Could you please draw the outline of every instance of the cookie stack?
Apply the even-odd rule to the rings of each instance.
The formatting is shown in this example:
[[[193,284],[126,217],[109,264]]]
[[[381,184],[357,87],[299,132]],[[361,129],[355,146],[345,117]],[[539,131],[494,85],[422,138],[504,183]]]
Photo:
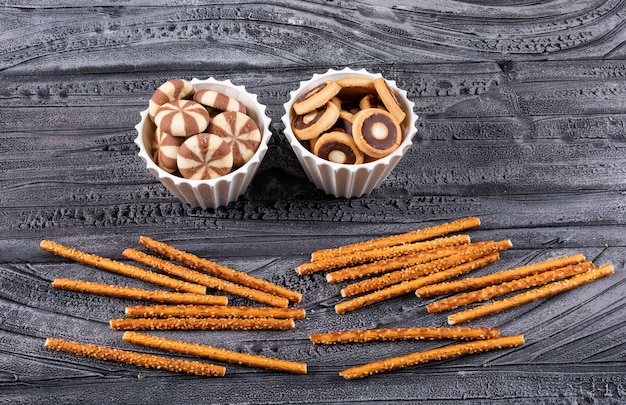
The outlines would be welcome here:
[[[162,84],[153,94],[149,103],[148,116],[156,126],[152,142],[152,159],[161,169],[189,180],[204,180],[217,178],[225,175],[242,166],[254,155],[262,140],[262,134],[256,122],[247,114],[245,105],[236,99],[225,94],[209,89],[196,90],[191,83],[183,79],[172,79]]]
[[[358,76],[351,76],[333,80],[325,80],[296,98],[292,107],[294,112],[291,124],[291,128],[294,134],[310,152],[323,159],[339,164],[357,164],[371,162],[389,155],[399,147],[403,139],[402,123],[406,117],[406,113],[384,78],[373,78]]]

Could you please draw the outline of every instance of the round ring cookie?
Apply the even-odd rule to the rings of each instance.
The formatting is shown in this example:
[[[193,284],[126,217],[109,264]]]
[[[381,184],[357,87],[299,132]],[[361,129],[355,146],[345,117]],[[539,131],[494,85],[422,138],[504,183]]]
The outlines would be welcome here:
[[[261,142],[262,135],[257,125],[253,119],[243,113],[234,111],[227,111],[214,116],[207,129],[207,132],[223,137],[231,146],[233,157],[233,167],[237,168],[246,163],[254,154],[257,150]]]
[[[335,80],[336,82],[341,88],[339,95],[340,98],[345,101],[356,99],[358,99],[367,94],[374,94],[376,91],[373,80],[369,77],[355,76],[350,76]]]
[[[333,131],[341,131],[346,133],[352,136],[352,123],[354,119],[354,114],[344,110],[343,109],[340,113],[339,117],[335,123],[332,128]]]
[[[333,102],[329,101],[326,104],[319,108],[303,115],[296,115],[292,122],[292,129],[296,137],[301,140],[307,140],[317,136],[331,128],[335,123],[339,117],[340,113],[340,109]]]
[[[154,120],[154,117],[158,108],[165,103],[177,100],[191,98],[195,92],[193,85],[189,81],[182,79],[173,79],[164,83],[156,89],[149,101],[148,115]]]
[[[377,158],[381,158],[389,154],[398,148],[402,140],[402,131],[399,124],[395,118],[390,112],[381,109],[372,108],[362,110],[355,115],[352,128],[354,140],[361,151],[370,156]]]
[[[372,94],[366,94],[359,102],[359,108],[362,109],[373,108],[377,108],[386,109],[386,108],[381,101],[376,95]]]
[[[152,143],[152,157],[154,162],[162,169],[169,173],[173,173],[177,168],[177,157],[179,149],[185,139],[180,137],[173,136],[163,131],[157,127],[155,131]]]
[[[303,115],[312,111],[324,105],[335,96],[342,89],[334,80],[328,80],[319,84],[296,99],[293,105],[294,112],[299,115]]]
[[[336,131],[323,134],[317,140],[314,147],[313,153],[320,158],[336,163],[343,164],[358,164],[363,163],[364,156],[362,152],[357,146],[352,136],[340,131]]]
[[[222,93],[216,91],[205,89],[203,89],[196,92],[194,96],[194,101],[206,106],[223,111],[237,111],[246,114],[246,109],[245,105],[233,97],[228,96]]]
[[[187,138],[180,147],[177,158],[177,163],[179,171],[184,178],[194,180],[202,180],[218,178],[232,172],[233,156],[229,143],[223,138],[217,135],[204,133],[200,133]]]
[[[403,110],[391,88],[389,86],[384,78],[379,78],[374,80],[374,84],[379,97],[387,109],[396,119],[400,124],[406,116],[406,114]]]
[[[157,109],[154,121],[156,125],[164,131],[174,136],[187,137],[204,131],[208,126],[210,119],[209,114],[205,107],[198,103],[190,100],[177,100],[163,104]]]

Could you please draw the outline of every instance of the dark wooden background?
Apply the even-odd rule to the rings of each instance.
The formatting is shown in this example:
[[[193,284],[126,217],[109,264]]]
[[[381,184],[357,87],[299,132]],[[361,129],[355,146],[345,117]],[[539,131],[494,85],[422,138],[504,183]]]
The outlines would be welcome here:
[[[13,404],[50,403],[296,403],[362,402],[509,403],[626,403],[626,305],[625,283],[626,221],[626,6],[623,0],[483,1],[252,1],[244,4],[192,1],[81,1],[15,0],[0,3],[0,402]],[[514,246],[488,272],[580,251],[597,264],[613,263],[617,274],[579,289],[470,324],[501,327],[503,334],[525,333],[526,346],[409,368],[356,381],[344,381],[336,372],[348,366],[438,346],[441,342],[413,342],[317,347],[308,342],[309,333],[338,329],[404,326],[444,326],[446,314],[427,314],[423,302],[410,295],[341,316],[334,313],[339,287],[327,285],[322,275],[300,277],[293,271],[313,250],[406,231],[470,215],[481,217],[483,226],[469,232],[474,240],[510,238]],[[124,247],[134,247],[142,234],[303,292],[308,315],[294,330],[282,332],[161,332],[164,336],[308,363],[309,374],[296,376],[229,365],[226,377],[209,379],[80,358],[43,349],[48,335],[129,349],[108,326],[109,319],[123,316],[125,301],[52,290],[48,284],[55,276],[140,286],[144,284],[55,257],[38,249],[41,239],[50,239],[119,260]],[[136,154],[134,126],[155,88],[169,78],[213,77],[243,84],[267,105],[274,135],[267,156],[249,189],[238,201],[217,210],[193,209],[178,202],[147,172]],[[407,91],[421,119],[413,147],[378,190],[361,198],[337,199],[317,190],[305,177],[285,139],[280,118],[288,93],[314,73],[347,66],[381,73]]]

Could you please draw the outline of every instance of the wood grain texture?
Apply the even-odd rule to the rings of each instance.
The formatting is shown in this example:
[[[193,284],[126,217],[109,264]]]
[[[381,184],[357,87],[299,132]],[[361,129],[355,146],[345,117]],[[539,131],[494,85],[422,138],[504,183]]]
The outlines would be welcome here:
[[[238,4],[181,0],[104,2],[22,0],[0,3],[0,403],[342,403],[351,402],[472,403],[626,403],[626,237],[626,42],[625,3],[619,0],[547,1],[322,1],[294,2],[276,0]],[[468,324],[501,328],[503,335],[523,333],[527,343],[521,347],[417,366],[356,381],[345,381],[336,373],[349,366],[436,347],[445,342],[386,342],[364,345],[313,346],[309,333],[377,327],[444,326],[447,314],[428,314],[424,305],[435,300],[418,300],[411,294],[344,315],[334,313],[341,285],[328,285],[322,274],[299,277],[292,268],[308,260],[311,251],[428,226],[466,216],[480,216],[482,225],[468,232],[474,240],[512,239],[513,247],[480,274],[579,252],[597,264],[613,263],[616,274],[575,290]],[[42,347],[47,336],[136,350],[121,340],[121,332],[108,329],[108,319],[123,317],[124,307],[137,302],[51,289],[49,282],[57,276],[147,288],[146,284],[55,257],[38,249],[40,240],[49,239],[121,261],[124,248],[135,247],[142,234],[303,293],[302,307],[308,316],[289,331],[158,332],[163,336],[308,364],[308,374],[295,376],[228,364],[226,377],[210,380],[158,370],[147,370],[49,351]],[[268,109],[273,136],[261,168],[245,194],[234,203],[215,210],[194,209],[179,202],[146,171],[136,154],[134,126],[157,85],[171,78],[211,77],[245,85]],[[286,141],[280,119],[288,93],[313,74],[346,66],[379,72],[407,91],[420,118],[413,146],[383,184],[366,197],[348,199],[329,197],[309,182]],[[251,305],[243,298],[229,297],[232,305]]]

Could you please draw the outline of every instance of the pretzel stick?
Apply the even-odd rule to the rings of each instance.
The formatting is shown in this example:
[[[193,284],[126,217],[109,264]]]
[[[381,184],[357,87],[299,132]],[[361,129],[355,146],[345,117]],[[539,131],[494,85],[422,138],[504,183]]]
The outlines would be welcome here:
[[[475,242],[470,244],[464,244],[456,246],[432,249],[427,251],[399,256],[388,259],[380,260],[350,267],[346,267],[339,270],[332,271],[326,274],[326,281],[332,284],[355,279],[387,272],[390,271],[409,267],[415,265],[425,263],[455,254],[470,246],[475,245]]]
[[[339,314],[343,314],[370,305],[403,295],[413,291],[423,286],[439,282],[468,272],[494,262],[499,259],[499,253],[495,252],[491,254],[483,257],[437,273],[396,284],[386,288],[336,304],[335,311]]]
[[[109,321],[111,329],[120,330],[269,330],[267,329],[280,330],[291,329],[295,327],[294,319],[256,318],[247,319],[243,318],[166,318],[162,319],[156,318],[134,318],[132,319],[113,319]]]
[[[54,350],[61,351],[86,357],[91,357],[96,359],[113,361],[146,368],[161,369],[176,372],[204,376],[223,376],[226,370],[225,367],[193,361],[181,360],[153,355],[137,353],[135,352],[83,343],[66,341],[54,338],[47,338],[43,347]]]
[[[359,282],[348,285],[340,290],[342,297],[348,297],[375,290],[430,274],[445,270],[487,255],[493,252],[507,249],[513,246],[509,240],[504,240],[499,242],[486,242],[480,246],[474,245],[462,252],[426,263],[413,266]]]
[[[605,265],[561,281],[554,282],[516,295],[499,301],[495,301],[464,311],[453,314],[448,317],[448,324],[453,325],[477,319],[544,298],[558,294],[589,283],[606,276],[614,274],[614,269],[612,265]]]
[[[456,293],[464,291],[473,290],[529,276],[557,268],[579,263],[585,261],[585,257],[581,254],[577,254],[569,256],[556,258],[538,263],[507,270],[479,277],[471,278],[466,278],[461,280],[429,286],[421,288],[417,291],[417,296],[421,298],[426,298],[441,295]]]
[[[355,253],[359,251],[363,251],[389,247],[391,246],[417,242],[472,228],[480,225],[480,219],[475,217],[468,217],[439,225],[412,231],[406,233],[360,242],[339,247],[314,251],[311,255],[311,261],[315,261],[333,256],[338,256]]]
[[[239,364],[276,371],[282,371],[297,374],[306,374],[308,366],[304,363],[295,362],[263,356],[249,354],[198,344],[194,344],[181,341],[168,339],[135,332],[125,332],[122,337],[125,342],[181,354],[195,356],[235,364]]]
[[[168,276],[149,271],[96,255],[83,252],[73,248],[67,247],[51,241],[46,240],[42,240],[40,244],[41,249],[62,257],[102,269],[164,287],[170,288],[179,291],[200,294],[206,294],[206,287],[199,285],[175,279]]]
[[[222,296],[206,295],[190,293],[182,293],[159,290],[149,290],[98,283],[85,281],[58,278],[53,280],[51,284],[54,288],[97,295],[136,300],[161,303],[179,304],[216,305],[227,305],[228,299],[226,296]]]
[[[525,343],[523,334],[461,343],[396,357],[370,363],[350,368],[339,372],[340,375],[346,379],[355,379],[365,377],[374,374],[395,370],[414,365],[458,357],[464,355],[519,346]]]
[[[226,292],[258,302],[276,307],[287,307],[289,303],[288,299],[271,294],[262,291],[249,288],[202,273],[175,264],[154,256],[146,254],[137,250],[128,248],[123,251],[122,255],[127,258],[144,264],[189,281],[211,288]]]
[[[293,308],[287,308],[232,306],[183,305],[153,305],[151,306],[127,306],[125,309],[126,316],[133,318],[159,318],[182,317],[212,317],[217,318],[222,317],[235,318],[267,318],[290,319],[301,319],[305,318],[306,313],[305,309]]]
[[[301,293],[293,291],[240,271],[235,270],[189,253],[175,248],[164,243],[149,238],[141,235],[138,243],[146,248],[169,258],[173,260],[181,262],[194,268],[199,269],[232,282],[239,284],[271,294],[286,298],[292,302],[299,302],[302,297]]]
[[[414,340],[427,340],[444,339],[463,340],[486,339],[495,338],[499,336],[500,332],[498,328],[462,328],[416,327],[414,328],[387,328],[359,330],[339,331],[311,334],[309,339],[315,344],[359,343],[377,341]]]
[[[576,265],[572,265],[544,272],[531,276],[492,286],[486,287],[480,290],[473,291],[444,299],[430,304],[426,308],[429,313],[441,312],[453,309],[473,303],[485,301],[493,297],[533,287],[543,285],[554,281],[561,280],[579,274],[586,272],[594,267],[593,262],[584,262]]]
[[[302,264],[296,267],[295,270],[298,274],[302,275],[344,267],[375,261],[383,260],[408,254],[426,251],[438,248],[466,244],[470,242],[470,237],[467,235],[456,235],[448,237],[439,238],[426,241],[359,252],[326,258]]]

